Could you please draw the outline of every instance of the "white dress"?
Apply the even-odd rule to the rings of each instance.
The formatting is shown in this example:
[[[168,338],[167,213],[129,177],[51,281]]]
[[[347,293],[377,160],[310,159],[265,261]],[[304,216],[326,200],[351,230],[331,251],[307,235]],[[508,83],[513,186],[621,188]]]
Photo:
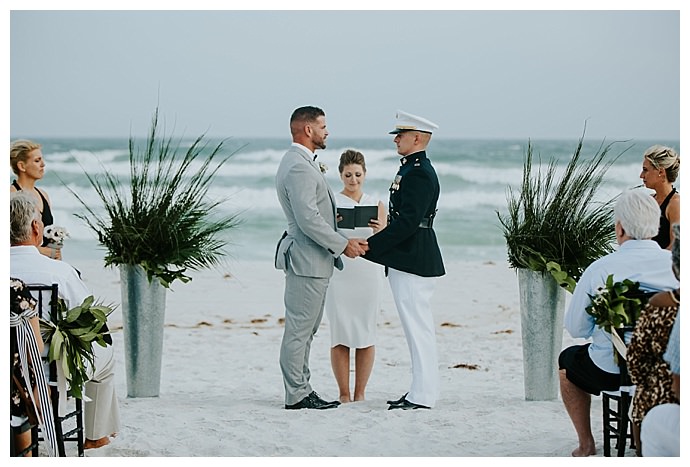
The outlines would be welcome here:
[[[352,348],[365,348],[375,344],[376,337],[377,317],[380,308],[381,290],[383,285],[384,271],[383,266],[361,258],[349,258],[342,254],[344,266],[342,271],[335,269],[329,283],[325,307],[330,326],[331,340],[331,346],[343,345]],[[336,203],[338,207],[351,207],[357,205],[378,205],[378,201],[364,193],[359,203],[340,193],[336,193]],[[366,227],[351,229],[338,229],[339,233],[349,238],[367,238],[373,234],[373,229]]]

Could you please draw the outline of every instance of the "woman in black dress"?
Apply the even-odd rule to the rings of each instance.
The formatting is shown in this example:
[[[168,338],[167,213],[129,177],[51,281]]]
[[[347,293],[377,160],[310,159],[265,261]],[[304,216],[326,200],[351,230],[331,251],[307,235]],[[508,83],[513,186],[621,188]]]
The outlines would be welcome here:
[[[45,161],[42,154],[40,144],[27,140],[18,140],[11,143],[10,152],[10,167],[17,177],[12,183],[10,187],[10,193],[15,192],[20,190],[24,190],[36,197],[42,215],[42,219],[44,226],[49,226],[54,224],[50,200],[47,193],[43,190],[36,187],[36,182],[44,177],[45,169]],[[43,244],[38,249],[42,254],[55,259],[61,259],[61,252],[59,248],[52,248],[48,246],[48,239],[44,238]]]
[[[659,234],[654,239],[662,248],[670,250],[673,242],[673,234],[671,226],[680,222],[680,195],[673,186],[679,174],[680,166],[680,156],[673,148],[659,145],[655,145],[647,149],[644,154],[642,171],[640,175],[645,187],[655,191],[653,196],[659,205],[661,210]]]

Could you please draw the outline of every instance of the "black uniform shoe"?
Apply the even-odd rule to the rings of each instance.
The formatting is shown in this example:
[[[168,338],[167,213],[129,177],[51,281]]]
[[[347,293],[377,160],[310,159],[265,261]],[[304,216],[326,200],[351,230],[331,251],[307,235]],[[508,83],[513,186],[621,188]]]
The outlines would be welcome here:
[[[397,405],[402,404],[406,397],[408,393],[403,394],[398,400],[391,400],[387,401],[387,404],[393,405]]]
[[[331,401],[329,402],[322,399],[320,397],[314,390],[311,393],[299,402],[295,404],[289,405],[285,404],[285,409],[324,409],[335,408],[342,404],[338,401]]]
[[[430,407],[425,406],[408,401],[404,398],[401,403],[397,404],[391,404],[388,409],[388,410],[399,409],[405,410],[424,409],[430,409]]]

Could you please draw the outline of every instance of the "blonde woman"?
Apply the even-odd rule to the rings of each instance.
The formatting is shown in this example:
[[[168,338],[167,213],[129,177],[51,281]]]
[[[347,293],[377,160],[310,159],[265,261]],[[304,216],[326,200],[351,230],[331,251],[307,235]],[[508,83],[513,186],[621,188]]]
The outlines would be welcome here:
[[[27,140],[15,140],[10,147],[10,166],[16,177],[10,187],[10,193],[18,191],[24,191],[30,194],[37,200],[44,226],[51,226],[54,222],[51,207],[51,203],[47,193],[43,190],[36,187],[36,182],[44,177],[45,169],[45,161],[42,154],[40,144]],[[48,241],[44,236],[42,244],[38,249],[40,253],[51,258],[61,260],[61,249],[47,247]]]
[[[644,152],[642,170],[640,176],[646,188],[654,190],[654,197],[661,209],[659,232],[653,239],[664,249],[671,249],[674,237],[671,226],[680,222],[680,195],[673,186],[679,174],[680,166],[680,158],[678,153],[672,148],[655,144]]]

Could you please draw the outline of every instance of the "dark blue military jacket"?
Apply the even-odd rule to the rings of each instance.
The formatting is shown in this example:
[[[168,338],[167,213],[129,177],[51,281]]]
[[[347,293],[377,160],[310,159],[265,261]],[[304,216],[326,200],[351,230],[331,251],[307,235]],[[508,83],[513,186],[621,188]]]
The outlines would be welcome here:
[[[388,224],[386,228],[368,238],[369,250],[363,258],[397,270],[425,277],[437,277],[445,274],[442,257],[432,225],[440,192],[438,177],[425,152],[421,151],[401,158],[401,166],[390,188]]]

